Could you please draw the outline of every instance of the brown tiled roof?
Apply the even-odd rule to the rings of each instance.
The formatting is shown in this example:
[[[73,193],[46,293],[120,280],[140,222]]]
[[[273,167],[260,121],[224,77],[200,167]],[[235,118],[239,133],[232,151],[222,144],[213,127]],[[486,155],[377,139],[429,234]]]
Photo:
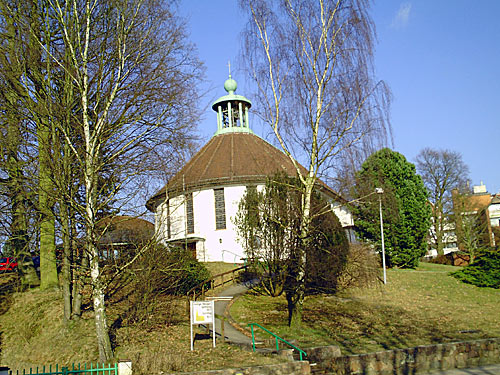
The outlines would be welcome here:
[[[467,209],[471,211],[479,211],[489,206],[491,202],[491,198],[490,194],[486,194],[476,195],[474,194],[467,197]]]
[[[141,218],[126,216],[114,216],[112,217],[107,217],[100,220],[97,225],[98,227],[106,230],[106,231],[99,241],[101,244],[121,242],[122,243],[133,243],[147,241],[153,237],[155,228],[153,223],[150,222]]]
[[[215,136],[168,182],[166,186],[149,199],[146,205],[151,212],[165,195],[167,188],[170,197],[177,195],[182,192],[200,188],[232,184],[265,182],[266,177],[282,171],[291,176],[296,176],[296,171],[291,161],[284,153],[254,134],[246,133],[227,133]],[[321,180],[319,184],[326,193],[332,196],[338,196]],[[307,173],[306,169],[301,166],[302,172]]]
[[[154,224],[144,219],[137,217],[122,215],[119,215],[111,217],[106,217],[102,219],[97,223],[97,227],[111,227],[115,228],[124,229],[143,231],[154,231]]]

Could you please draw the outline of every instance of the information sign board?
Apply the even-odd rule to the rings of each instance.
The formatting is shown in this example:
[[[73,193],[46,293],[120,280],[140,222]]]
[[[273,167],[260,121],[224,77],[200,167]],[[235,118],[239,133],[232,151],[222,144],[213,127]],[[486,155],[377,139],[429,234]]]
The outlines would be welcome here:
[[[191,324],[209,324],[207,323],[213,324],[214,320],[214,301],[192,301],[191,318]]]
[[[215,317],[214,300],[210,301],[190,301],[190,316],[191,346],[191,350],[193,350],[193,343],[194,345],[193,336],[193,325],[206,324],[212,324],[212,329],[213,347],[217,346],[216,345],[215,340]]]

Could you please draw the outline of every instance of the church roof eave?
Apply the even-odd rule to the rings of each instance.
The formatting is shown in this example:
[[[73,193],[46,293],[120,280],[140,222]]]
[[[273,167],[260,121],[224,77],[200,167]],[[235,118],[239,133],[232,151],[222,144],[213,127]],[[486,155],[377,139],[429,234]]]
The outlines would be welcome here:
[[[211,188],[219,186],[244,185],[259,183],[265,183],[267,177],[282,172],[292,177],[298,175],[295,167],[289,158],[281,151],[256,135],[248,133],[239,133],[231,132],[213,137],[177,174],[172,177],[166,185],[147,201],[146,207],[152,212],[158,204],[166,199],[167,195],[171,198],[186,192]],[[342,200],[331,188],[322,181],[318,179],[318,188],[330,197]],[[301,174],[307,174],[306,169],[301,166]]]
[[[205,146],[201,148],[183,168],[169,180],[167,184],[147,201],[146,206],[152,212],[163,200],[185,193],[219,186],[242,185],[260,183],[265,183],[268,177],[282,172],[291,177],[297,176],[297,170],[294,164],[286,154],[254,134],[249,125],[249,109],[252,103],[243,96],[234,94],[238,83],[230,76],[224,83],[224,88],[228,94],[217,99],[212,105],[213,110],[217,113],[217,131]],[[344,201],[332,189],[322,181],[318,179],[318,189],[336,200]],[[299,164],[299,170],[302,175],[307,175],[307,170]]]

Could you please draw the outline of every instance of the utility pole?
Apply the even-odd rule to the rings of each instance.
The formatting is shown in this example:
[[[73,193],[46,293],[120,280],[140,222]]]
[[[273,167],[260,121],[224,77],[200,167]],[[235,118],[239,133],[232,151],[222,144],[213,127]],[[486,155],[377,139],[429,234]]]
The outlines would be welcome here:
[[[383,225],[382,204],[381,200],[381,196],[384,192],[385,191],[381,188],[376,188],[375,191],[378,194],[379,198],[379,203],[380,225],[381,234],[382,254],[383,276],[383,281],[385,285],[387,283],[386,276],[386,270],[385,251],[384,234]]]

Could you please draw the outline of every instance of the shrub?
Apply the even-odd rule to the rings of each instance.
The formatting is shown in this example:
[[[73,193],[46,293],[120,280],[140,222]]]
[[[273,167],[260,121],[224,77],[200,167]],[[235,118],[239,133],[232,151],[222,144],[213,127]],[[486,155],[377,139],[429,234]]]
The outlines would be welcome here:
[[[443,255],[439,255],[429,261],[429,263],[457,266],[464,266],[469,264],[470,259],[470,255],[465,252],[461,251],[453,252]]]
[[[332,211],[329,203],[317,192],[312,195],[311,204],[311,222],[309,226],[307,248],[304,250],[304,242],[301,237],[302,223],[302,214],[300,210],[304,198],[299,179],[289,177],[283,174],[279,174],[268,178],[264,190],[248,189],[240,203],[238,213],[235,219],[239,237],[248,258],[252,260],[251,267],[246,276],[258,278],[261,282],[255,288],[256,292],[276,297],[285,293],[289,295],[304,281],[307,294],[322,293],[335,293],[337,286],[337,279],[345,263],[348,250],[348,243],[346,235],[337,217]],[[305,270],[305,280],[297,280],[297,276]],[[306,264],[301,264],[305,252]]]
[[[484,250],[476,259],[474,263],[467,266],[459,271],[451,273],[452,276],[463,282],[471,284],[480,287],[488,287],[500,289],[500,251],[490,251]]]
[[[306,281],[306,290],[308,294],[323,293],[335,293],[337,290],[338,279],[346,263],[349,250],[349,244],[345,233],[336,215],[333,212],[329,211],[321,215],[316,216],[313,220],[311,227],[311,244],[307,250]],[[313,202],[319,206],[315,208],[315,211],[320,211],[324,204],[320,199]]]
[[[180,248],[174,248],[167,252],[166,260],[167,272],[170,271],[171,277],[170,275],[169,282],[170,286],[166,285],[162,285],[163,291],[169,294],[184,295],[192,288],[200,284],[209,279],[211,275],[205,265],[199,262],[193,256],[190,251]],[[160,269],[161,274],[165,272],[165,270]]]
[[[374,252],[370,247],[364,244],[351,244],[347,257],[347,262],[339,277],[338,284],[338,289],[345,289],[353,287],[369,287],[374,285],[379,278],[381,270],[380,259],[379,255]]]
[[[445,254],[440,254],[430,260],[429,263],[445,265],[453,265],[453,259],[449,254],[443,255]]]
[[[147,324],[157,307],[171,296],[183,296],[192,288],[210,278],[210,274],[206,267],[192,256],[190,251],[180,248],[169,248],[156,244],[145,249],[130,271],[129,278],[129,287],[131,292],[128,296],[129,308],[122,318],[127,322]],[[165,315],[164,322],[168,322],[173,318]]]

